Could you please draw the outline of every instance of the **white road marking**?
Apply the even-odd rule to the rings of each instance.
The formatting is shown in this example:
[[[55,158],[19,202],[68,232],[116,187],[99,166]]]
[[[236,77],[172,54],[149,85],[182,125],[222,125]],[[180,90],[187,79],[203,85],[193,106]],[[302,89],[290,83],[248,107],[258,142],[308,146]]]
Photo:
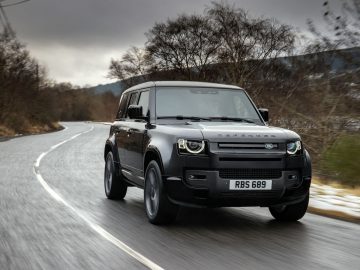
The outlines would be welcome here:
[[[91,132],[95,128],[92,126],[89,130],[79,133],[66,140],[63,141],[53,146],[47,151],[41,154],[37,159],[33,167],[33,171],[36,177],[39,182],[43,187],[55,200],[64,205],[70,209],[87,224],[87,225],[104,238],[129,255],[150,269],[157,270],[163,270],[163,268],[153,262],[130,247],[107,231],[99,225],[93,222],[71,205],[59,194],[52,189],[44,179],[40,173],[39,168],[41,161],[45,156],[53,151],[62,145],[84,134]]]

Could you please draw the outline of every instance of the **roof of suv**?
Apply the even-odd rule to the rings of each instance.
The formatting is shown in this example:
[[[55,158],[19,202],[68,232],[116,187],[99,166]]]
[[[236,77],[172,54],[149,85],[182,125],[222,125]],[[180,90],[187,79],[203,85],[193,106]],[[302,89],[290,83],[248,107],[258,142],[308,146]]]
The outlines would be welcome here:
[[[150,81],[148,82],[142,83],[134,86],[126,90],[125,92],[151,87],[153,86],[160,87],[166,86],[171,87],[197,87],[216,88],[239,89],[243,89],[237,86],[224,84],[210,83],[205,82],[185,81]]]

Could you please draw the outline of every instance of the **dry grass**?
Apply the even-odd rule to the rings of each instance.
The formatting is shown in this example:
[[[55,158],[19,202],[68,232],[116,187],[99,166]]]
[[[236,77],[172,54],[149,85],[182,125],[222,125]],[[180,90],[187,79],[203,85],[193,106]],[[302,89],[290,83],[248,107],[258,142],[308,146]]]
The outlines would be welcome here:
[[[51,124],[39,125],[33,125],[31,126],[26,130],[25,134],[36,134],[49,132],[54,131],[61,129],[61,126],[57,123],[49,123]]]
[[[327,210],[316,208],[309,206],[308,211],[311,213],[337,219],[353,222],[358,223],[360,224],[360,218],[352,216],[342,212],[338,211],[331,210]]]
[[[5,137],[12,136],[16,135],[15,131],[11,129],[6,127],[7,126],[0,125],[0,137]]]
[[[31,135],[44,133],[51,132],[63,129],[63,127],[58,123],[56,122],[44,125],[26,125],[26,129],[22,132],[22,135]],[[15,131],[5,126],[1,125],[0,126],[0,137],[12,137],[16,135]]]
[[[356,187],[352,188],[353,187],[346,186],[336,181],[329,180],[317,177],[313,177],[312,180],[313,183],[321,185],[328,185],[335,188],[339,189],[343,189],[342,190],[339,195],[343,194],[347,194],[351,195],[360,196],[360,187]]]

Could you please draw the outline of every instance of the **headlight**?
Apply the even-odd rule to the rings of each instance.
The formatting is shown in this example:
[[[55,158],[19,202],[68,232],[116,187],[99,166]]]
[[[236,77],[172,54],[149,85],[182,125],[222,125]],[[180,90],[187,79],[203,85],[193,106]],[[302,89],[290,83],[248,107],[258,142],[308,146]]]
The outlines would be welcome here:
[[[301,150],[301,143],[300,141],[297,141],[293,142],[287,143],[287,153],[291,155],[293,155],[297,153],[297,152]]]
[[[187,154],[204,154],[205,152],[205,141],[201,140],[197,141],[198,140],[191,140],[179,139],[178,142],[178,148],[180,153]]]

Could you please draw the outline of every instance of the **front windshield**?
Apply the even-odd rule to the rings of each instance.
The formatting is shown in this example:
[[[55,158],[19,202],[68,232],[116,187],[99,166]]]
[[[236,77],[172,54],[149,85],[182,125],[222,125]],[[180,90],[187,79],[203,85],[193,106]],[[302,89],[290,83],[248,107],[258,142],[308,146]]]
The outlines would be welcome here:
[[[253,122],[258,124],[262,123],[253,105],[243,90],[233,89],[200,88],[183,87],[160,87],[156,89],[156,113],[158,118],[174,117],[179,116],[188,117],[211,118],[219,118],[219,120],[226,120],[226,118],[230,118],[234,120],[239,119],[250,120],[247,122]]]

